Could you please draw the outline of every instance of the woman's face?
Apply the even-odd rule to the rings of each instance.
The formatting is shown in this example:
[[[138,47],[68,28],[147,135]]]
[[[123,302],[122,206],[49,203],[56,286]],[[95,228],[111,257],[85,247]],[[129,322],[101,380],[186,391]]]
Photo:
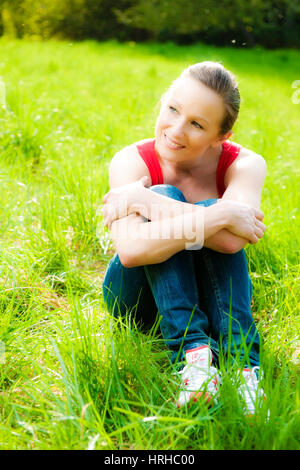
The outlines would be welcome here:
[[[222,98],[215,92],[191,77],[182,77],[176,81],[163,99],[159,116],[157,120],[155,128],[156,150],[163,159],[168,160],[187,168],[210,147],[219,145],[224,139],[220,138],[220,127],[224,114],[224,106]]]

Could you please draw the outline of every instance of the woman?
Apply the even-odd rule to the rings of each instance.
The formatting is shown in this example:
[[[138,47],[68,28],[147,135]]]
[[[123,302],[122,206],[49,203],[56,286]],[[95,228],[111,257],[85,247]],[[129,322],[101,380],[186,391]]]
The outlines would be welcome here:
[[[256,244],[263,235],[266,228],[262,221],[264,216],[259,208],[261,193],[267,166],[261,156],[228,141],[232,134],[232,128],[239,112],[240,98],[238,87],[233,75],[218,63],[202,62],[189,67],[175,80],[162,98],[160,111],[155,128],[155,139],[147,139],[124,148],[113,157],[109,168],[110,191],[104,197],[103,217],[106,226],[110,228],[117,252],[109,264],[103,284],[103,296],[110,312],[121,315],[134,308],[137,319],[146,324],[153,323],[158,309],[161,318],[160,327],[163,338],[172,352],[171,361],[185,365],[181,371],[182,385],[177,403],[178,407],[203,397],[208,401],[217,398],[220,379],[216,366],[221,349],[241,365],[239,391],[244,400],[245,412],[254,414],[256,401],[264,394],[258,381],[259,359],[259,338],[250,310],[252,288],[243,247],[248,243]]]

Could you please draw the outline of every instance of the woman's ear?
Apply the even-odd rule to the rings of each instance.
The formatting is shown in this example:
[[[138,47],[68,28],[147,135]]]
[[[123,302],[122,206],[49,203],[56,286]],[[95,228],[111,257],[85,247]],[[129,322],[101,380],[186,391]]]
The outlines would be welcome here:
[[[231,131],[229,131],[225,134],[221,136],[218,137],[213,145],[213,146],[217,146],[224,143],[224,142],[232,137],[233,133],[233,131],[229,130]]]
[[[227,140],[231,138],[233,134],[233,131],[229,130],[231,131],[229,131],[225,134],[220,137],[219,139],[219,143],[223,143]]]

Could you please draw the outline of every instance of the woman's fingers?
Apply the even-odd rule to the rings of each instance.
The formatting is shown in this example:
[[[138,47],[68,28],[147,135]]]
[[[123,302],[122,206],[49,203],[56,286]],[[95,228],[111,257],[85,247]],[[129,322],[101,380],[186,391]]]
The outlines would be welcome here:
[[[255,233],[252,233],[249,239],[249,242],[252,244],[254,244],[258,242],[259,240],[259,239]]]
[[[263,237],[266,229],[266,227],[263,223],[262,221],[264,217],[264,213],[259,209],[255,208],[253,208],[253,213],[254,211],[255,218],[254,235],[251,241],[251,243],[257,243],[259,239]]]
[[[109,211],[107,207],[107,206],[104,205],[102,209],[102,216],[104,225],[108,228],[110,228],[111,222],[111,218],[109,216]]]
[[[110,230],[113,223],[116,220],[123,216],[118,210],[119,209],[109,203],[103,205],[102,210],[102,217],[104,225]]]
[[[254,214],[257,219],[262,221],[264,217],[264,213],[259,209],[255,208],[253,208],[254,212]]]
[[[255,231],[255,235],[259,238],[262,238],[264,234],[264,232],[260,229],[256,227]]]
[[[249,239],[250,244],[254,244],[258,242],[264,235],[265,229],[266,231],[266,227],[263,223],[256,219],[255,222],[253,229],[253,231]]]
[[[255,231],[256,235],[260,238],[262,238],[265,232],[266,228],[266,227],[263,223],[258,220],[256,220],[255,225]]]
[[[265,231],[266,229],[266,227],[264,223],[257,219],[256,220],[255,222],[256,226],[257,226],[263,230]]]

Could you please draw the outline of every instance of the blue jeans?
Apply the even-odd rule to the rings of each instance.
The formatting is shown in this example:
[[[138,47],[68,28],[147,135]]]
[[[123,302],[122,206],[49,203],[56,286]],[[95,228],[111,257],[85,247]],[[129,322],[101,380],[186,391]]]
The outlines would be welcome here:
[[[153,324],[158,313],[161,318],[160,329],[165,342],[172,352],[171,358],[172,362],[183,361],[185,351],[208,344],[213,354],[214,362],[218,361],[221,348],[223,353],[242,363],[244,367],[259,366],[259,352],[260,342],[258,333],[252,317],[250,308],[252,293],[252,285],[249,275],[244,249],[234,254],[223,254],[204,247],[199,250],[183,250],[161,263],[129,268],[123,267],[117,254],[110,260],[103,283],[103,295],[108,311],[114,315],[125,315],[130,310],[135,316],[136,320],[148,325]],[[149,187],[152,191],[185,202],[185,197],[179,189],[171,185],[162,184]],[[195,204],[206,206],[216,203],[217,199],[208,199]]]

